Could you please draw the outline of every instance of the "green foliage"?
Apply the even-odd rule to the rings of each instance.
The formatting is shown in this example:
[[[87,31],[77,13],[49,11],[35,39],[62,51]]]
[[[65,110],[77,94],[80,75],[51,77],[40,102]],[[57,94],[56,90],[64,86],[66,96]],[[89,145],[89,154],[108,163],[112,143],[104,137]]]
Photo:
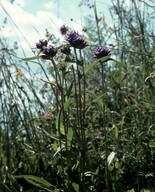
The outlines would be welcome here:
[[[153,7],[144,1],[132,1],[129,8],[126,8],[126,3],[122,0],[114,1],[110,9],[111,17],[114,22],[111,28],[104,18],[99,18],[96,5],[93,6],[94,12],[94,18],[93,16],[86,19],[86,26],[87,30],[85,33],[90,41],[90,45],[83,50],[79,50],[71,47],[71,54],[67,56],[61,53],[62,46],[58,45],[56,49],[59,53],[53,59],[47,59],[39,54],[30,58],[24,58],[23,61],[26,67],[22,68],[17,58],[12,54],[11,50],[0,49],[1,70],[0,74],[1,98],[1,102],[0,157],[0,190],[6,192],[15,191],[24,191],[30,192],[49,191],[96,192],[100,191],[113,192],[133,192],[148,191],[153,192],[155,189],[155,144],[154,140],[155,126],[155,109],[154,58],[155,36],[151,27],[151,19],[152,15],[149,14]],[[111,46],[112,56],[104,57],[94,61],[92,51],[95,45],[102,45]],[[40,66],[40,73],[33,73],[30,66],[36,63]],[[2,47],[5,45],[0,41]],[[30,79],[25,76],[29,75]]]

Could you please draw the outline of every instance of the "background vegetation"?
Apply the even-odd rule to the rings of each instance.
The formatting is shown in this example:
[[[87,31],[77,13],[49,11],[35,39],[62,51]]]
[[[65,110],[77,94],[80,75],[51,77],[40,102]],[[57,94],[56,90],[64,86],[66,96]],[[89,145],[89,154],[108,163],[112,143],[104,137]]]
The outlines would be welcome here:
[[[81,2],[81,6],[93,10],[94,14],[85,19],[83,34],[90,41],[89,46],[82,50],[77,50],[71,47],[71,54],[67,56],[61,53],[60,41],[50,35],[46,38],[57,47],[59,54],[52,60],[43,59],[36,53],[35,60],[28,58],[23,61],[26,65],[21,65],[21,60],[15,53],[16,47],[10,49],[4,38],[0,39],[0,62],[1,68],[0,77],[0,97],[1,107],[0,116],[1,120],[0,139],[0,191],[7,192],[32,191],[36,192],[43,191],[85,192],[90,191],[97,192],[101,191],[112,192],[130,192],[155,191],[155,143],[154,139],[155,133],[155,86],[154,79],[155,57],[154,10],[154,1],[132,0],[127,8],[126,0],[112,0],[112,5],[109,10],[113,22],[110,26],[105,16],[98,12],[95,4],[88,0]],[[111,49],[111,61],[104,58],[94,61],[92,52],[97,45],[105,45]],[[40,70],[35,73],[31,71],[31,65],[38,65]]]

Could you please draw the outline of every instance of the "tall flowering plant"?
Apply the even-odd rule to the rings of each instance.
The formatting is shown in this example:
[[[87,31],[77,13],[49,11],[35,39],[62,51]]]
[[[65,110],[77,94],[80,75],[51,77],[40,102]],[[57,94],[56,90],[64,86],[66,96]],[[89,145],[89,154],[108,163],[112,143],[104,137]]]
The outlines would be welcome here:
[[[46,40],[40,40],[36,43],[36,47],[38,51],[38,55],[33,58],[27,58],[26,60],[38,59],[50,61],[50,67],[49,69],[50,73],[55,80],[54,83],[50,81],[49,75],[47,73],[45,81],[49,86],[54,96],[52,103],[50,114],[53,113],[52,117],[55,121],[53,130],[52,135],[55,139],[52,150],[55,158],[56,156],[59,160],[59,168],[58,172],[62,178],[62,188],[75,189],[79,191],[85,191],[86,189],[85,178],[86,180],[86,173],[89,171],[87,166],[88,156],[87,158],[88,152],[87,134],[88,130],[87,126],[88,112],[91,105],[89,95],[87,94],[88,88],[88,81],[87,83],[88,74],[94,69],[96,65],[108,61],[111,54],[110,50],[104,46],[97,46],[92,53],[92,63],[88,63],[85,59],[83,49],[89,49],[90,45],[82,35],[75,31],[69,31],[70,29],[64,26],[61,28],[61,33],[64,37],[65,43],[57,48]],[[69,175],[75,174],[77,182],[76,184]],[[48,118],[49,121],[52,118]],[[44,130],[44,127],[41,128]]]

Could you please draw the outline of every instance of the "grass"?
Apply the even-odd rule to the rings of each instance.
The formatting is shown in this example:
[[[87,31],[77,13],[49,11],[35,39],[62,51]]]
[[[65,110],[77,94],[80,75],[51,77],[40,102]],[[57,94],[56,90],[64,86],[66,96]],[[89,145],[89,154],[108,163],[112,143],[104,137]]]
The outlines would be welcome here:
[[[59,53],[54,58],[47,60],[37,55],[33,58],[24,58],[25,66],[23,69],[18,58],[12,54],[12,50],[7,48],[3,38],[1,40],[1,78],[0,82],[1,88],[1,103],[0,156],[0,190],[6,192],[15,191],[55,191],[66,191],[84,192],[91,191],[96,192],[100,191],[107,192],[134,192],[147,191],[151,192],[155,191],[155,177],[154,173],[155,165],[155,149],[154,134],[155,130],[154,67],[154,51],[155,41],[153,28],[151,28],[152,16],[150,13],[153,8],[148,3],[139,1],[132,1],[130,8],[126,9],[126,5],[123,0],[114,1],[110,11],[113,22],[113,27],[110,27],[105,20],[99,20],[96,6],[94,4],[94,17],[86,19],[86,30],[84,35],[90,38],[90,45],[84,49],[81,50],[71,47],[71,53],[68,57],[60,52],[61,47],[58,42],[57,48]],[[111,47],[111,56],[112,60],[107,61],[108,56],[94,61],[92,52],[95,45],[104,45]],[[29,66],[36,63],[40,68],[40,73],[33,73]],[[56,39],[50,39],[51,43]]]

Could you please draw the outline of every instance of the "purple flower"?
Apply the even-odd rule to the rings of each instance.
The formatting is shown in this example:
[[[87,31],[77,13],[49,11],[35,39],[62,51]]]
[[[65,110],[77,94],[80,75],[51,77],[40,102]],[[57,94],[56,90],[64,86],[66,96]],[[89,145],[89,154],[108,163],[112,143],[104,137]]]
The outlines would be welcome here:
[[[36,47],[42,51],[43,51],[43,48],[47,46],[47,40],[40,40],[38,41],[40,42],[36,43]]]
[[[43,119],[49,120],[51,117],[51,113],[49,112],[45,112],[43,116],[45,118]]]
[[[73,47],[78,49],[82,49],[86,47],[87,46],[87,42],[84,40],[83,36],[78,34],[78,33],[74,31],[75,32],[72,32],[68,34],[67,33],[65,38],[68,43]]]
[[[42,52],[47,56],[51,58],[53,58],[56,54],[57,52],[52,45],[49,45],[45,47],[44,46]]]
[[[63,25],[60,27],[60,31],[62,35],[66,35],[66,34],[68,31],[68,27],[64,25]]]
[[[104,46],[100,46],[96,48],[93,53],[95,59],[99,59],[103,57],[110,56],[111,55],[111,51],[106,47]],[[109,60],[108,58],[106,61]]]

